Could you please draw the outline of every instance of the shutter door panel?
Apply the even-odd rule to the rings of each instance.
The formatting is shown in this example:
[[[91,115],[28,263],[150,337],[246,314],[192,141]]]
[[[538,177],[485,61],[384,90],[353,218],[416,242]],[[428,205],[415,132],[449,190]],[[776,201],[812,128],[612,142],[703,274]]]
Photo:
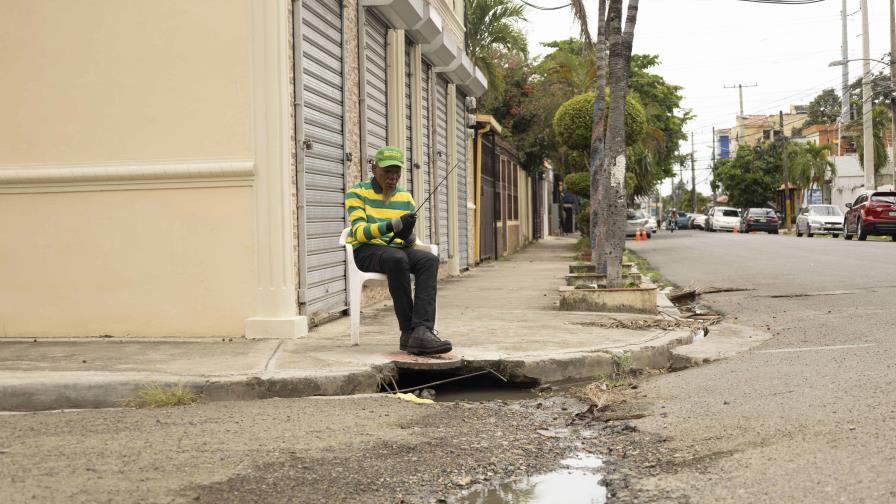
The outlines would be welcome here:
[[[387,25],[374,14],[372,10],[367,9],[365,26],[366,46],[365,54],[366,94],[367,156],[373,157],[378,149],[387,145],[387,103],[386,48]]]
[[[303,0],[301,7],[301,46],[302,138],[312,141],[313,147],[305,150],[300,174],[303,178],[305,191],[298,196],[305,205],[305,221],[298,224],[304,227],[303,259],[305,266],[301,280],[305,295],[302,312],[313,319],[326,314],[345,310],[346,304],[345,256],[338,244],[338,238],[345,225],[343,198],[345,183],[344,175],[343,98],[342,8],[340,0]]]
[[[408,180],[405,182],[406,188],[409,192],[413,193],[416,172],[414,166],[414,155],[412,143],[412,113],[411,90],[411,74],[412,42],[406,38],[405,43],[405,85],[404,94],[405,94],[406,148],[405,154]]]
[[[466,120],[465,97],[458,89],[456,97],[456,129],[455,127],[457,159],[461,164],[457,167],[458,193],[458,214],[459,218],[458,237],[458,251],[460,268],[468,268],[468,239],[467,184],[466,142]]]
[[[437,184],[445,178],[448,168],[447,136],[449,129],[447,122],[447,79],[437,74],[436,81],[436,149],[441,155],[436,157],[437,169]],[[447,181],[438,187],[438,238],[440,258],[445,262],[448,258],[449,240],[448,225],[448,196]]]
[[[422,73],[421,77],[422,85],[422,146],[423,150],[421,158],[422,158],[420,173],[424,188],[423,195],[424,199],[428,197],[432,187],[431,178],[432,169],[431,162],[431,112],[429,103],[430,97],[430,81],[429,74],[431,67],[425,60],[422,64]],[[425,210],[426,218],[425,226],[426,234],[420,238],[427,243],[437,243],[433,233],[434,229],[431,222],[432,211],[434,207],[434,203],[432,197],[427,201]]]

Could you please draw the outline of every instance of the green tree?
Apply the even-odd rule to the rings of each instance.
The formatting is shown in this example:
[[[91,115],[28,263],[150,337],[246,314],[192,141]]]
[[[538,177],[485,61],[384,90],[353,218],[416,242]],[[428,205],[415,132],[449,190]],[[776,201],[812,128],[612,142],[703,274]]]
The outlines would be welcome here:
[[[733,159],[726,159],[717,161],[715,170],[714,179],[728,195],[730,204],[737,207],[764,207],[773,199],[775,191],[781,184],[783,179],[782,175],[781,144],[768,142],[754,148],[744,145],[740,146]]]
[[[808,127],[814,125],[835,123],[839,120],[841,112],[841,99],[833,88],[829,88],[824,90],[811,101],[807,107],[808,118],[803,127]]]
[[[879,72],[873,74],[870,79],[872,92],[872,106],[885,105],[889,105],[889,100],[888,96],[893,93],[893,86],[888,72]],[[850,100],[852,112],[852,119],[861,120],[863,96],[863,84],[861,76],[849,86]]]
[[[876,173],[880,173],[887,163],[888,155],[885,137],[887,132],[891,126],[891,113],[888,106],[882,105],[873,106],[872,113],[872,129],[874,145],[874,168]],[[850,123],[849,128],[852,132],[860,162],[864,165],[864,144],[863,125],[861,119]]]
[[[501,53],[522,55],[525,57],[528,53],[526,37],[516,24],[520,21],[525,21],[524,6],[515,0],[466,0],[467,25],[466,36],[472,61],[477,66],[482,69],[487,78],[490,88],[497,93],[503,92],[504,82],[502,76],[502,67],[499,62]]]

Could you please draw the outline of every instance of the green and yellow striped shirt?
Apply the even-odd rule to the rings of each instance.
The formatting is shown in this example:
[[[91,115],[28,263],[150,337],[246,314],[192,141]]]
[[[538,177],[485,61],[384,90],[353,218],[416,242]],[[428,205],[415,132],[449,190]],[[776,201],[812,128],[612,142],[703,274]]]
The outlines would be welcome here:
[[[388,201],[384,199],[382,189],[372,176],[371,179],[359,182],[346,193],[344,202],[351,224],[351,232],[347,242],[351,244],[356,248],[365,243],[385,245],[392,235],[390,221],[394,218],[415,211],[415,203],[411,194],[398,185]],[[399,247],[406,246],[402,239],[395,239],[390,246]]]

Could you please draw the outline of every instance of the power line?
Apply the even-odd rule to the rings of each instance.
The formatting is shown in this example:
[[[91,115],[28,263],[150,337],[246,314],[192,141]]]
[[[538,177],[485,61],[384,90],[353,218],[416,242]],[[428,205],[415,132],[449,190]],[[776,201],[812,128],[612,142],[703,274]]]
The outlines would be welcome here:
[[[739,0],[737,1],[752,3],[772,4],[777,5],[802,5],[818,3],[825,1],[826,0]]]
[[[518,0],[522,3],[532,8],[539,10],[546,11],[550,11],[563,9],[571,7],[571,2],[560,6],[554,7],[545,7],[532,4],[524,0]]]

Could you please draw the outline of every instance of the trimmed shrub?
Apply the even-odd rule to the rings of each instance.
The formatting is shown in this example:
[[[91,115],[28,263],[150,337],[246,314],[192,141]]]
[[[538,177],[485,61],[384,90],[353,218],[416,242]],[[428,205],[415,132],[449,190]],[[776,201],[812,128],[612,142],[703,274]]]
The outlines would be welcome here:
[[[554,132],[559,143],[570,149],[583,152],[590,152],[591,140],[591,130],[595,93],[586,93],[572,98],[560,106],[555,114],[553,122]],[[626,145],[630,146],[638,144],[646,131],[647,121],[646,113],[643,107],[635,97],[630,95],[626,98],[627,102],[625,122],[626,136]]]

